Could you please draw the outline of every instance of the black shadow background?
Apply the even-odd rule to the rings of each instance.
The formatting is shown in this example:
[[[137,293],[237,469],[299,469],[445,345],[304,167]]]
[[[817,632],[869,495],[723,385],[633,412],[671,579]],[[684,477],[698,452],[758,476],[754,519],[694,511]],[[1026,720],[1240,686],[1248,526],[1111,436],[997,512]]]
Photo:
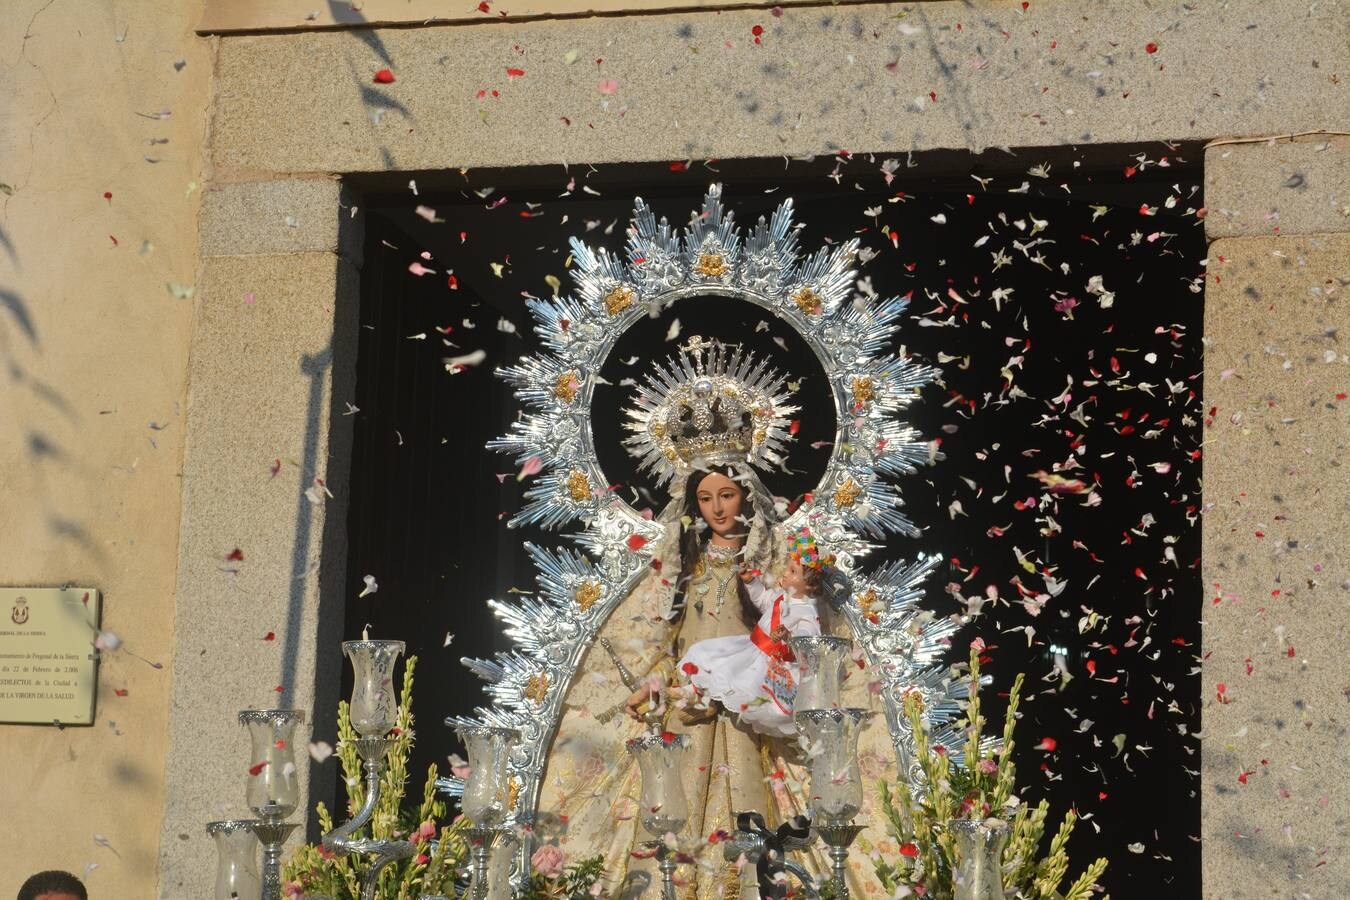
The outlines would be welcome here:
[[[415,707],[420,737],[410,769],[416,789],[427,764],[460,749],[441,721],[484,702],[480,683],[457,660],[508,649],[484,602],[534,588],[522,540],[557,542],[558,536],[505,527],[524,490],[510,461],[483,450],[486,441],[505,432],[518,406],[492,370],[538,348],[523,296],[551,294],[550,275],[568,292],[568,236],[621,250],[635,193],[682,226],[715,179],[743,228],[792,195],[805,251],[857,236],[871,258],[862,265],[863,290],[912,298],[897,344],[944,370],[911,411],[916,426],[939,441],[946,460],[902,482],[909,515],[926,530],[921,540],[893,539],[891,556],[938,551],[950,562],[928,588],[928,605],[941,616],[968,610],[984,598],[982,615],[959,635],[951,661],[962,661],[971,638],[983,638],[995,692],[1005,695],[1017,671],[1028,673],[1016,754],[1022,798],[1051,800],[1053,824],[1072,806],[1083,816],[1070,845],[1073,875],[1098,854],[1112,858],[1102,885],[1118,896],[1199,896],[1198,725],[1200,394],[1203,256],[1198,172],[1166,146],[1100,148],[1093,158],[997,154],[961,163],[974,174],[925,177],[950,163],[864,157],[421,174],[418,191],[385,180],[364,184],[367,227],[350,514],[347,633],[403,638],[419,659]],[[744,343],[803,381],[801,429],[788,473],[766,479],[786,498],[811,489],[827,459],[834,423],[817,361],[788,328],[747,303],[702,297],[686,301],[624,335],[602,374],[612,384],[597,391],[594,425],[606,475],[638,507],[649,499],[617,445],[626,378],[640,378],[646,359],[663,358],[692,333]],[[480,350],[484,362],[450,375],[442,360]],[[1056,493],[1036,473],[1078,480],[1086,493]],[[1003,701],[985,693],[991,730],[1001,727]],[[1094,274],[1115,296],[1108,307],[1086,289]],[[378,578],[379,592],[357,600],[367,573]],[[665,340],[674,318],[681,324],[678,341]],[[1063,587],[1047,599],[1047,574]],[[1071,680],[1055,672],[1057,651]],[[435,271],[415,276],[412,262]]]

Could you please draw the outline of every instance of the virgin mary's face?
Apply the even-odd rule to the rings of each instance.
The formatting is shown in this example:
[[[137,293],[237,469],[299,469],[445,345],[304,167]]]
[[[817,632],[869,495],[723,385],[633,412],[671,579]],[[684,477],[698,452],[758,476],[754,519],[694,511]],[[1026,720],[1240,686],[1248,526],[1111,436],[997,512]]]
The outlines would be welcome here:
[[[740,514],[744,493],[738,485],[725,475],[714,472],[703,478],[697,486],[697,497],[700,514],[717,536],[726,537],[737,532],[744,527],[736,520]]]

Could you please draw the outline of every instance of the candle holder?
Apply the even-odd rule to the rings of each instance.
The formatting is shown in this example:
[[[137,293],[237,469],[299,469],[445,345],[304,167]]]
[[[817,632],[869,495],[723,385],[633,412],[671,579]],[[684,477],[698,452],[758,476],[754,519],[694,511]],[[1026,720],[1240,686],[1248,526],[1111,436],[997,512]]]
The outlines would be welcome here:
[[[953,877],[954,887],[954,900],[1004,900],[1001,866],[1002,851],[1009,835],[1009,824],[1005,821],[990,819],[985,821],[971,820],[955,820],[948,823],[948,829],[955,837],[958,861]]]
[[[257,861],[259,844],[252,831],[253,820],[225,820],[206,823],[206,832],[214,840],[218,853],[218,863],[214,889],[215,900],[259,900],[261,893],[261,884]]]
[[[239,712],[238,721],[248,729],[251,741],[250,765],[246,791],[248,805],[258,818],[248,826],[263,846],[261,900],[281,900],[282,892],[280,859],[283,845],[298,824],[283,821],[296,811],[299,801],[298,775],[294,753],[294,732],[306,719],[302,710],[272,709],[252,709]]]
[[[373,900],[378,879],[384,868],[398,860],[411,858],[416,847],[409,841],[351,837],[369,823],[380,800],[382,779],[386,766],[386,756],[394,740],[385,736],[396,726],[397,706],[393,681],[394,666],[406,647],[403,641],[362,640],[344,642],[341,646],[353,665],[354,684],[349,710],[350,721],[359,736],[353,743],[363,762],[366,786],[364,802],[358,812],[345,823],[323,836],[321,845],[340,856],[355,853],[374,857],[362,881],[362,900]]]
[[[640,825],[656,839],[642,845],[655,851],[662,878],[662,900],[677,900],[674,873],[677,865],[676,852],[666,843],[665,835],[682,831],[688,819],[688,809],[681,778],[681,763],[688,744],[687,736],[665,733],[631,739],[626,743],[627,750],[637,758],[641,776]]]
[[[827,709],[841,707],[842,686],[853,643],[851,639],[830,635],[814,635],[789,638],[788,642],[801,666],[801,673],[794,702],[794,713],[816,709]]]
[[[468,725],[458,725],[456,730],[467,750],[470,772],[464,783],[461,807],[472,826],[469,830],[473,876],[471,895],[476,900],[487,898],[489,862],[494,845],[509,829],[504,826],[513,806],[508,764],[514,743],[520,736],[516,730],[503,727]]]
[[[862,724],[869,714],[867,710],[855,708],[807,709],[794,714],[794,719],[804,744],[810,772],[811,794],[808,803],[813,830],[829,848],[829,855],[832,861],[832,880],[837,898],[847,899],[846,864],[849,847],[863,827],[852,823],[862,807],[862,782],[858,764],[857,747]]]
[[[738,812],[736,816],[737,828],[723,846],[723,857],[725,862],[735,862],[743,857],[747,864],[742,870],[741,880],[742,900],[762,900],[764,895],[760,883],[760,862],[770,850],[770,843],[782,858],[776,862],[788,873],[797,878],[801,886],[800,894],[809,900],[817,900],[819,894],[815,887],[814,880],[804,866],[786,857],[787,852],[806,849],[811,843],[810,837],[782,836],[782,827],[777,834],[768,831],[761,815],[756,812]]]

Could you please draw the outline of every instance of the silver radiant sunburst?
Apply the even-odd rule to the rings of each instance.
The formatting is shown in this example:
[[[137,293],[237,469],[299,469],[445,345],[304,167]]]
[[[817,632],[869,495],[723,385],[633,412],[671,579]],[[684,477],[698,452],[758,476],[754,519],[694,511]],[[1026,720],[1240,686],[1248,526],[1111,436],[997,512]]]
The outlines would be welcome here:
[[[887,706],[896,710],[905,691],[921,691],[933,739],[955,749],[964,737],[952,724],[964,691],[938,663],[955,623],[929,618],[919,607],[922,582],[940,562],[935,556],[861,571],[861,563],[888,534],[919,534],[904,512],[895,479],[930,460],[930,445],[902,420],[903,411],[936,372],[891,349],[907,300],[855,296],[857,239],[801,255],[790,198],[743,235],[722,203],[720,185],[712,185],[690,225],[679,232],[638,198],[624,260],[572,238],[575,296],[528,301],[545,352],[499,370],[527,409],[506,435],[487,445],[524,463],[537,458],[544,467],[511,525],[534,524],[555,529],[579,521],[582,531],[572,537],[586,553],[527,548],[538,570],[539,596],[491,604],[516,646],[490,660],[465,659],[463,663],[486,679],[493,705],[449,724],[506,726],[522,734],[511,764],[514,821],[527,825],[533,820],[542,770],[578,663],[613,609],[647,571],[661,528],[607,489],[591,436],[592,397],[599,373],[619,337],[639,320],[683,298],[713,295],[755,304],[790,324],[810,346],[828,378],[838,425],[831,458],[812,502],[802,505],[783,524],[790,531],[806,524],[836,555],[838,568],[852,584],[844,612],[872,667],[881,674]],[[687,356],[667,364],[670,384],[711,365],[714,377],[731,369],[759,392],[761,407],[765,458],[782,452],[787,408],[779,377],[726,350],[705,350],[709,356]],[[664,483],[678,467],[652,425],[673,401],[658,372],[630,421],[630,445]],[[887,716],[901,771],[912,772],[913,737],[899,713]],[[441,787],[453,794],[461,787],[455,779],[441,779]]]

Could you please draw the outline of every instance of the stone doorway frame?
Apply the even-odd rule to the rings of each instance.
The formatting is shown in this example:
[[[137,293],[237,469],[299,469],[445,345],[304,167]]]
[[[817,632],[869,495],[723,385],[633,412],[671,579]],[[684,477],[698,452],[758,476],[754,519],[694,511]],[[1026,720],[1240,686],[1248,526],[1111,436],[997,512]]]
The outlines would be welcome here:
[[[171,709],[159,896],[206,896],[211,859],[201,826],[241,811],[245,745],[233,715],[246,705],[291,705],[324,713],[315,733],[330,734],[340,680],[346,501],[351,435],[344,402],[352,395],[361,256],[360,198],[340,176],[573,161],[612,162],[867,152],[896,155],[982,146],[1039,146],[1212,139],[1236,132],[1286,138],[1211,146],[1203,160],[1211,256],[1229,267],[1206,293],[1206,408],[1250,409],[1256,385],[1222,377],[1235,364],[1260,368],[1262,347],[1279,335],[1293,344],[1345,323],[1345,313],[1307,297],[1310,284],[1334,290],[1349,254],[1347,138],[1290,133],[1347,127],[1344,87],[1324,81],[1266,83],[1264,72],[1273,56],[1294,71],[1312,55],[1335,61],[1335,22],[1291,24],[1269,9],[1252,12],[1261,28],[1205,8],[1183,24],[1225,61],[1178,63],[1172,81],[1153,78],[1151,5],[1130,0],[1114,8],[1121,65],[1138,81],[1134,104],[1101,102],[1091,78],[1051,68],[1044,80],[1060,96],[1054,118],[1006,114],[1038,96],[1024,79],[980,80],[951,64],[968,5],[938,1],[901,9],[914,34],[898,31],[896,8],[881,4],[795,8],[768,32],[795,71],[761,70],[745,92],[722,61],[688,66],[688,39],[651,44],[653,32],[744,42],[762,9],[461,26],[216,37],[216,81],[209,138],[211,166],[200,221],[202,263],[190,360]],[[1206,742],[1203,753],[1205,895],[1234,896],[1270,877],[1270,867],[1302,871],[1306,852],[1234,842],[1233,834],[1263,821],[1261,803],[1226,787],[1261,742],[1253,735],[1237,750]],[[1205,626],[1204,728],[1228,736],[1248,726],[1301,760],[1336,761],[1338,731],[1278,736],[1264,710],[1292,708],[1288,679],[1240,682],[1252,625],[1214,617]],[[1227,427],[1206,450],[1205,582],[1256,595],[1271,578],[1270,560],[1255,561],[1234,547],[1230,536],[1250,515],[1220,502],[1260,471],[1304,463],[1302,446],[1272,450],[1247,419]],[[620,87],[604,95],[565,60],[571,48],[596,56],[625,39],[646,47],[646,56],[602,70]],[[1331,542],[1350,532],[1344,484],[1308,500],[1321,523],[1302,538]],[[1037,31],[1078,36],[1080,70],[1100,55],[1080,17],[1069,7],[1046,10]],[[1039,39],[1022,33],[1013,7],[987,9],[981,28],[1009,31],[1012,48],[1043,55]],[[1309,792],[1328,785],[1332,810],[1350,803],[1350,785],[1315,766],[1291,782]],[[1289,291],[1302,301],[1303,319],[1252,308],[1247,289],[1263,294]],[[851,103],[809,76],[837,72],[844,59],[859,67]],[[1337,675],[1315,665],[1306,687],[1325,710],[1337,699]],[[472,88],[496,82],[519,95],[490,109],[473,104]],[[501,74],[515,44],[537,52],[520,83]],[[370,88],[366,73],[394,64],[407,95]],[[1244,705],[1212,705],[1213,684],[1244,684]],[[1304,653],[1335,652],[1336,627],[1302,641]],[[887,69],[896,44],[923,54],[913,68]],[[242,565],[220,562],[246,528],[251,549]],[[1315,875],[1324,887],[1347,881],[1347,862],[1340,860]],[[1308,440],[1330,455],[1343,447],[1324,425]],[[1258,82],[1227,105],[1189,101]],[[1329,812],[1314,828],[1328,847],[1342,829]],[[1006,46],[989,54],[995,69],[1020,65]],[[894,42],[858,43],[872,31],[896,36]],[[315,784],[302,808],[334,788]],[[285,89],[258,74],[288,72]]]

